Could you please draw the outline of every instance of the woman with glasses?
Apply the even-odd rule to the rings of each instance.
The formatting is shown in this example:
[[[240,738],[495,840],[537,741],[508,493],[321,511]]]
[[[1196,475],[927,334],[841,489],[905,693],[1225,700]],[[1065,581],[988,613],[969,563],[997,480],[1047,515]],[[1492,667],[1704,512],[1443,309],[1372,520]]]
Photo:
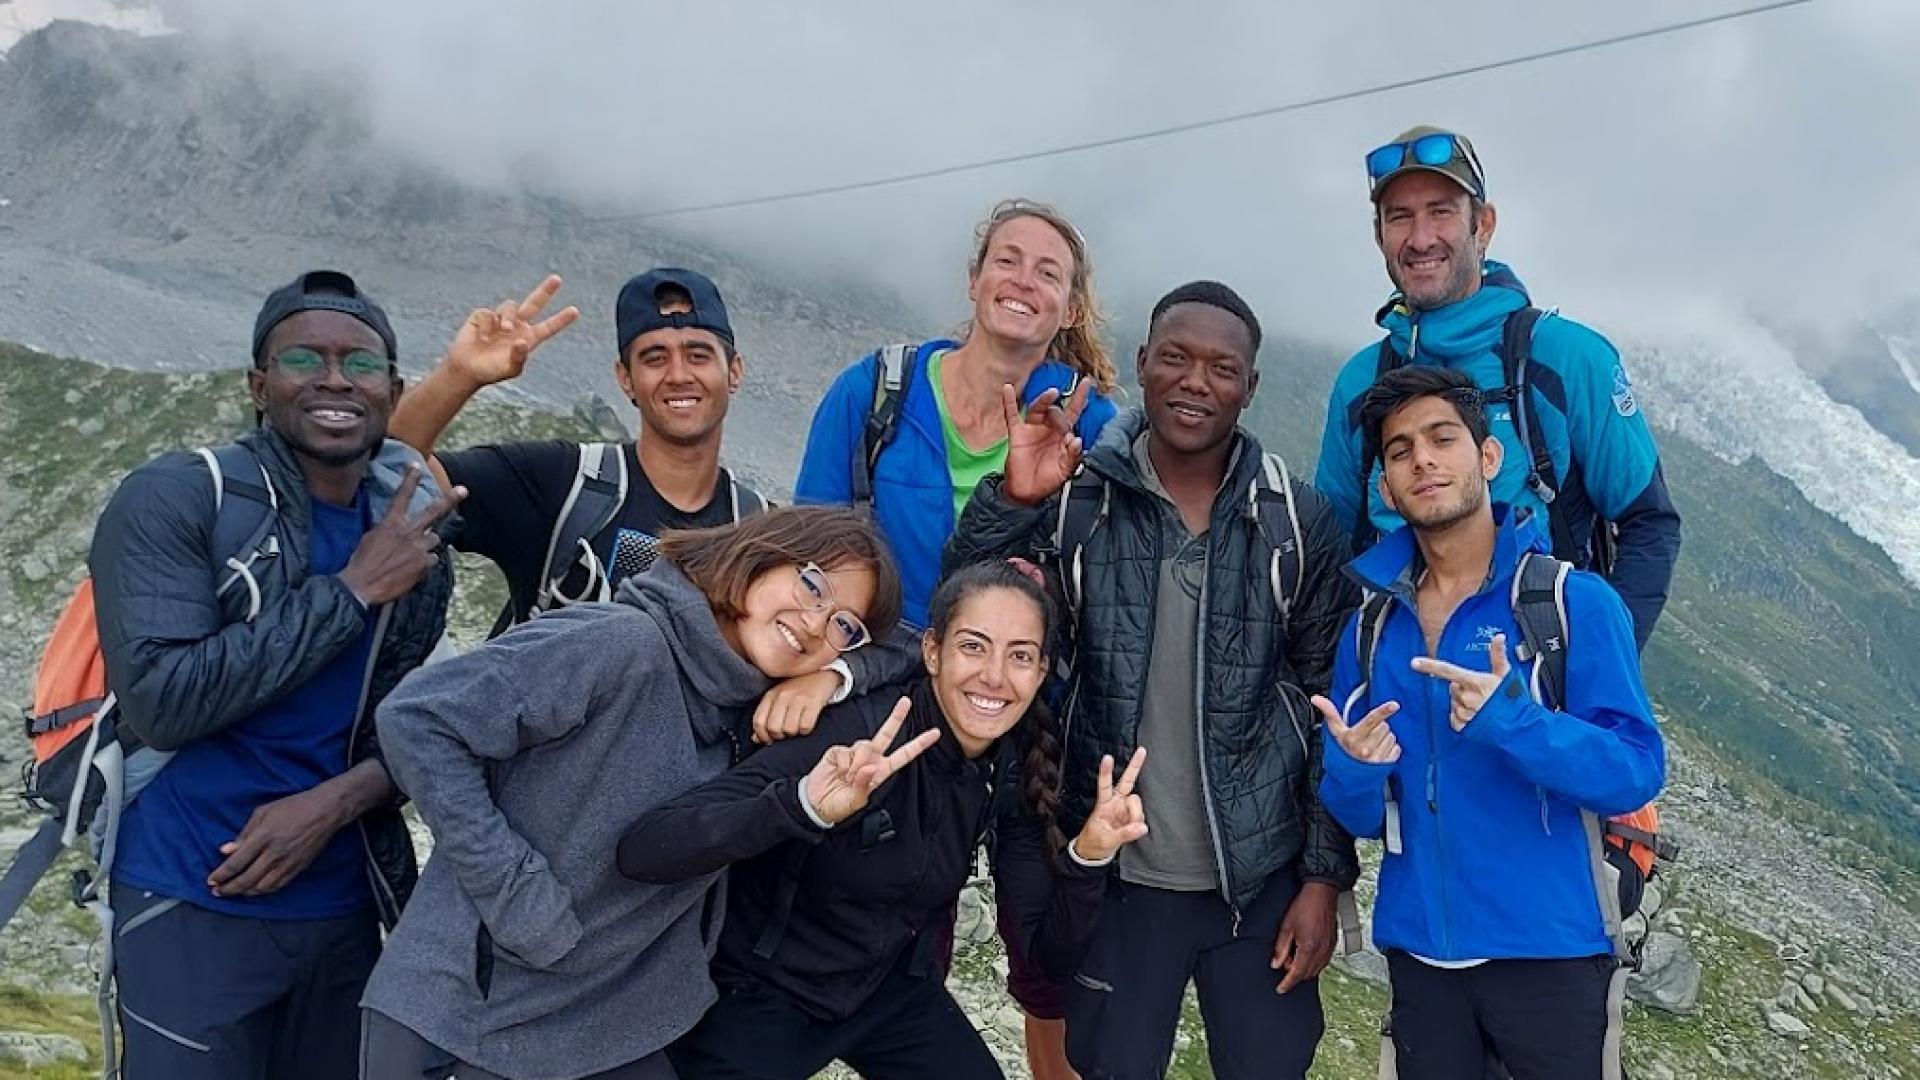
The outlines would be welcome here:
[[[717,996],[707,970],[719,928],[715,870],[649,888],[621,878],[615,866],[616,843],[631,820],[701,781],[721,775],[738,755],[744,710],[775,680],[808,674],[867,641],[866,622],[891,626],[899,610],[899,583],[879,539],[857,514],[823,507],[768,510],[735,525],[667,534],[654,567],[623,582],[612,603],[574,605],[548,613],[462,656],[422,669],[396,689],[379,710],[378,733],[392,775],[435,835],[433,855],[366,988],[362,1072],[364,1080],[434,1077],[672,1078],[661,1049],[691,1028]]]
[[[1004,925],[1046,973],[1060,979],[1077,963],[1103,895],[1106,865],[1120,847],[1147,832],[1134,786],[1146,755],[1139,750],[1117,781],[1112,759],[1102,762],[1096,808],[1071,844],[1061,837],[1051,815],[1058,787],[1059,749],[1036,697],[1045,676],[1053,609],[1031,566],[990,561],[965,568],[947,579],[934,595],[921,650],[928,673],[903,685],[828,709],[815,731],[759,751],[724,775],[642,814],[619,842],[618,866],[630,879],[659,886],[707,878],[730,865],[727,913],[712,971],[723,997],[669,1054],[685,1078],[806,1078],[838,1059],[868,1079],[1000,1077],[1001,1069],[949,992],[932,953],[982,844],[989,849]]]

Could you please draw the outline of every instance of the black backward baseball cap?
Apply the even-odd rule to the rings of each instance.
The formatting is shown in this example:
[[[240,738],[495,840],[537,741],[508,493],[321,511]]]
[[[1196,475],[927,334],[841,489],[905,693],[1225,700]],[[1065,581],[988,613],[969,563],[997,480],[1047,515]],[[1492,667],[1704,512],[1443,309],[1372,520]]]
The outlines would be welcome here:
[[[681,268],[659,267],[629,279],[620,291],[616,306],[616,328],[619,356],[624,357],[631,342],[642,334],[664,328],[689,328],[710,331],[732,347],[735,343],[726,307],[717,288],[709,278],[697,272]],[[684,292],[691,302],[691,310],[669,314],[661,313],[663,292]]]
[[[397,336],[385,312],[361,291],[349,274],[330,270],[309,271],[269,295],[256,318],[252,342],[253,361],[257,365],[264,362],[263,350],[268,335],[278,323],[300,312],[318,310],[339,312],[355,318],[374,330],[384,343],[389,360],[397,360]]]

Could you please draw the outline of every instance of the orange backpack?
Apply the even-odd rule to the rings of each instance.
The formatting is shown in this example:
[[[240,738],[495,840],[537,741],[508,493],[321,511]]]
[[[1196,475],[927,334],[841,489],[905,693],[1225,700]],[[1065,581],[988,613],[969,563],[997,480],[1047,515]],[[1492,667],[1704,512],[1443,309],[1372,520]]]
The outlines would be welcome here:
[[[31,754],[24,771],[24,799],[46,817],[0,878],[0,928],[5,926],[61,851],[86,835],[99,867],[96,874],[77,873],[73,899],[82,906],[93,906],[111,866],[121,809],[138,792],[126,790],[128,753],[146,754],[137,784],[149,779],[165,756],[122,739],[101,649],[92,581],[84,578],[59,615],[37,667],[32,706],[22,713]],[[219,594],[243,584],[249,594],[247,621],[257,616],[261,596],[252,570],[260,560],[278,556],[277,499],[271,481],[253,453],[238,443],[196,451],[206,464],[214,487],[216,512],[212,549]]]

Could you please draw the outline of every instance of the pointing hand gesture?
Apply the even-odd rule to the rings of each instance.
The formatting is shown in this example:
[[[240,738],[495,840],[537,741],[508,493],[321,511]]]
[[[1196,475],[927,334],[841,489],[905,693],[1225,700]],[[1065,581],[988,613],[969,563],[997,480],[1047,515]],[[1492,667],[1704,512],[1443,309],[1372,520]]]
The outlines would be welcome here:
[[[1046,390],[1032,402],[1024,418],[1020,414],[1016,392],[1012,384],[1002,384],[1002,403],[1008,434],[1008,445],[1001,492],[1013,503],[1030,506],[1041,503],[1069,482],[1080,463],[1083,442],[1074,431],[1090,394],[1086,381],[1064,401],[1058,390]]]
[[[1146,747],[1136,749],[1118,783],[1114,779],[1114,758],[1110,755],[1103,756],[1099,769],[1096,802],[1089,817],[1074,840],[1073,848],[1080,858],[1089,862],[1104,862],[1123,846],[1145,836],[1148,831],[1141,799],[1134,791],[1147,755]]]
[[[523,301],[505,301],[493,308],[474,309],[462,325],[442,362],[479,385],[489,385],[518,377],[533,351],[577,320],[580,311],[571,306],[541,321],[540,316],[563,283],[559,275],[549,275]]]
[[[865,807],[873,791],[897,771],[915,759],[939,739],[939,728],[929,728],[900,748],[888,753],[910,709],[910,699],[902,697],[886,720],[871,738],[857,741],[850,746],[830,747],[804,780],[802,796],[820,819],[831,825],[839,823]]]
[[[1446,680],[1450,685],[1451,710],[1449,723],[1456,732],[1463,731],[1507,677],[1510,670],[1504,634],[1496,634],[1490,643],[1489,656],[1491,668],[1490,672],[1478,672],[1432,658],[1422,657],[1414,658],[1411,663],[1414,670],[1428,676]]]
[[[1387,721],[1400,709],[1397,702],[1389,701],[1373,709],[1358,723],[1350,726],[1345,723],[1339,711],[1327,697],[1316,695],[1310,700],[1322,716],[1327,730],[1351,758],[1366,764],[1389,764],[1398,760],[1401,755],[1401,749]]]

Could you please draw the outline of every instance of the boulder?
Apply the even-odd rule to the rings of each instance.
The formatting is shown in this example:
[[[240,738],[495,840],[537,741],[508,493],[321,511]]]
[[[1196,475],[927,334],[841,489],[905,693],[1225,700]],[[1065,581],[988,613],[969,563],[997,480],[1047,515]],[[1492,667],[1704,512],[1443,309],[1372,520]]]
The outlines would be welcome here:
[[[1670,932],[1656,930],[1650,934],[1643,949],[1641,970],[1630,975],[1627,985],[1627,996],[1649,1007],[1676,1014],[1690,1013],[1697,1007],[1702,971],[1700,963],[1693,956],[1685,939]]]
[[[1765,1013],[1765,1021],[1770,1031],[1779,1036],[1797,1041],[1803,1041],[1811,1036],[1811,1029],[1801,1020],[1788,1013],[1769,1008]]]
[[[31,1068],[44,1068],[67,1062],[85,1063],[88,1057],[86,1047],[77,1040],[65,1035],[9,1032],[0,1032],[0,1062]]]

